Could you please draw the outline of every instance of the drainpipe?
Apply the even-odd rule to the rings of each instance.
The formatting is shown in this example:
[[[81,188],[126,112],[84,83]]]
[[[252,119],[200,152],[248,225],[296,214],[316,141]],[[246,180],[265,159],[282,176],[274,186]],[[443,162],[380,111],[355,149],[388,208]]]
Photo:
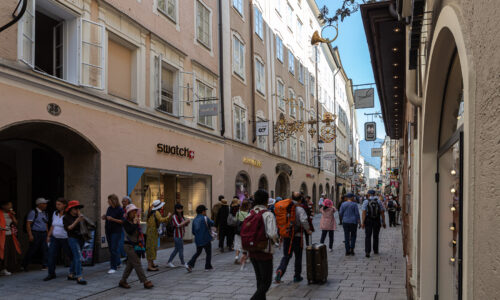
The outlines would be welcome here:
[[[255,68],[254,45],[254,14],[253,1],[251,0],[249,1],[250,13],[250,23],[249,21],[250,29],[250,38],[251,60],[251,64],[252,68],[251,77],[252,97],[251,101],[252,107],[252,133],[253,137],[252,139],[252,143],[255,143],[256,139],[257,139],[256,134],[256,111],[255,100],[256,96],[255,87]]]
[[[221,126],[220,133],[222,137],[225,133],[225,122],[224,99],[224,75],[223,52],[223,45],[222,14],[222,0],[218,0],[219,23],[219,85],[220,105],[221,109],[220,113],[221,117]]]

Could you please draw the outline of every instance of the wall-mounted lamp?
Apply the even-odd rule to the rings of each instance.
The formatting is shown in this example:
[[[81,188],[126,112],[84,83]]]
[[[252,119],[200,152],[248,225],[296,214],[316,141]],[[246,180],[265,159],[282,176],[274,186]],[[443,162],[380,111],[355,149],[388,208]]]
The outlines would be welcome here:
[[[456,193],[456,189],[455,188],[451,188],[450,191],[453,195],[454,194]]]
[[[455,212],[456,211],[456,207],[454,205],[450,205],[450,210],[451,212]]]
[[[453,223],[451,224],[450,224],[449,228],[451,231],[455,231],[456,229],[455,224]]]
[[[455,257],[451,257],[450,259],[450,263],[453,264],[454,264],[456,260]]]
[[[450,173],[453,177],[454,176],[457,174],[456,169],[455,171],[454,169],[450,171]]]

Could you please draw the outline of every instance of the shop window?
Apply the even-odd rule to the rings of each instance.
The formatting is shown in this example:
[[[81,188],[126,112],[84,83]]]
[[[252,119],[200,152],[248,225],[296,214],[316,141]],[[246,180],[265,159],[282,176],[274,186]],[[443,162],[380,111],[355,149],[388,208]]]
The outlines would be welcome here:
[[[255,15],[255,22],[254,20],[255,26],[255,32],[262,40],[263,38],[263,19],[262,14],[259,9],[255,7],[255,12],[254,17]]]
[[[277,83],[277,92],[278,104],[279,108],[283,111],[285,111],[285,88],[283,82],[280,80],[278,80]]]
[[[291,136],[290,139],[290,158],[293,160],[297,160],[297,138],[293,136]]]
[[[174,22],[176,22],[177,8],[177,0],[158,0],[158,10],[164,14],[170,19]]]
[[[197,40],[206,47],[210,49],[211,47],[211,13],[209,9],[201,2],[197,0],[196,5],[197,12],[196,19],[196,32]]]
[[[263,95],[265,95],[265,71],[264,64],[260,58],[255,58],[255,65],[256,73],[255,71],[256,81],[256,87],[257,91]]]
[[[72,12],[61,5],[48,1],[42,1],[28,0],[27,9],[20,23],[19,32],[19,58],[30,66],[36,71],[76,84],[79,80],[78,67],[79,61],[79,33],[80,19]],[[101,34],[101,27],[97,24],[95,40],[100,45],[95,54],[97,56],[94,66],[100,69],[102,68],[102,62],[99,55],[101,51],[102,46],[100,42]],[[82,51],[88,50],[89,47],[96,44],[86,44],[86,40],[82,38]],[[81,19],[82,25],[89,25],[88,21]]]
[[[214,99],[214,89],[205,84],[200,81],[197,81],[197,89],[198,97],[197,101],[199,106],[205,104],[214,104],[218,103]],[[211,128],[215,128],[215,121],[216,117],[214,116],[200,116],[199,114],[198,121],[199,123],[209,127]]]
[[[235,130],[234,135],[235,139],[244,142],[246,142],[246,134],[247,136],[246,127],[246,110],[236,105],[234,107],[234,126]]]
[[[108,32],[108,44],[107,67],[107,86],[108,94],[129,100],[133,100],[132,90],[133,78],[133,70],[135,51],[124,41]]]

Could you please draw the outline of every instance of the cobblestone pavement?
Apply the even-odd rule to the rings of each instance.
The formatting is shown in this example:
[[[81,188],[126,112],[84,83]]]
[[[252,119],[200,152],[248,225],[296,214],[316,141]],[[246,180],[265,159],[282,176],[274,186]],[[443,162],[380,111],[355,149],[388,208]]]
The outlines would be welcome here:
[[[193,272],[188,274],[184,268],[169,269],[165,266],[172,249],[159,251],[157,261],[160,265],[160,272],[147,272],[148,277],[156,286],[151,290],[144,290],[133,271],[129,279],[132,289],[126,290],[117,287],[123,268],[113,275],[105,274],[110,264],[104,263],[84,268],[84,276],[89,283],[85,287],[66,280],[66,269],[58,268],[57,272],[58,278],[48,282],[42,282],[47,273],[43,271],[33,271],[26,273],[18,273],[8,277],[0,277],[0,299],[7,299],[142,299],[249,299],[255,290],[255,278],[252,266],[248,264],[246,270],[240,271],[240,266],[234,264],[234,252],[219,253],[215,249],[212,263],[216,270],[212,272],[203,272],[204,255],[201,255]],[[364,252],[364,230],[358,230],[356,256],[345,256],[342,227],[338,226],[335,236],[334,251],[328,254],[329,271],[328,282],[322,285],[308,285],[305,279],[302,283],[293,283],[293,258],[281,284],[273,284],[268,294],[268,299],[349,299],[362,300],[366,299],[387,300],[406,299],[406,293],[404,284],[405,270],[401,239],[400,227],[382,229],[380,236],[380,254],[365,259]],[[194,244],[185,245],[185,257],[187,261],[194,252]],[[282,255],[279,249],[274,257],[274,268],[276,268]],[[320,233],[316,231],[313,236],[314,243],[319,241]],[[303,277],[305,277],[305,255],[303,255]],[[314,220],[318,229],[319,217]],[[177,257],[173,263],[180,264]],[[214,249],[217,243],[213,243]],[[146,263],[143,259],[144,268]]]

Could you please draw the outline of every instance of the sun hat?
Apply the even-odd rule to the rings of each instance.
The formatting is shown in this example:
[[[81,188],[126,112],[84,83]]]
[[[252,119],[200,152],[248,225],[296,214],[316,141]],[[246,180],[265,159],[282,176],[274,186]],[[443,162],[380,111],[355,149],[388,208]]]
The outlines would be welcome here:
[[[329,208],[332,207],[333,207],[333,202],[329,199],[325,199],[323,203],[324,206]]]
[[[165,204],[165,202],[161,202],[160,200],[155,200],[154,202],[153,200],[152,206],[153,204],[152,210],[154,211],[162,208]]]
[[[130,205],[132,203],[132,199],[128,196],[125,196],[122,198],[122,202],[123,200],[127,200]]]
[[[36,201],[36,205],[41,204],[46,204],[50,201],[42,197],[39,198],[37,198]]]
[[[127,214],[132,211],[137,210],[139,209],[133,204],[130,204],[126,206],[126,212]]]
[[[275,199],[271,198],[269,198],[268,203],[268,205],[274,205],[276,201]]]
[[[76,208],[80,209],[84,207],[83,204],[82,206],[78,200],[70,200],[65,210],[67,212],[72,208]]]

